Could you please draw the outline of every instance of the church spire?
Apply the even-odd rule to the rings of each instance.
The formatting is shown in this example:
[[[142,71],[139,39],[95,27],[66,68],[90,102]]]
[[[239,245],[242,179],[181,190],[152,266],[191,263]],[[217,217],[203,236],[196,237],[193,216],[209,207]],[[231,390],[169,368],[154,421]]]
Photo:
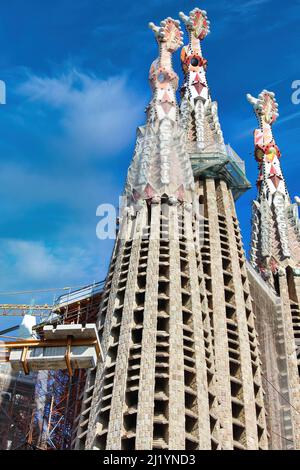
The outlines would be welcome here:
[[[209,94],[206,76],[207,60],[202,56],[201,43],[210,32],[210,24],[207,18],[207,12],[196,8],[187,16],[182,12],[178,13],[182,20],[185,24],[189,40],[189,44],[182,49],[181,58],[182,66],[185,76],[185,83],[183,87],[183,93],[187,95],[192,106],[194,107],[197,100],[205,101],[209,98]]]
[[[182,32],[178,21],[168,18],[157,26],[152,23],[149,24],[155,35],[159,48],[159,56],[152,64],[150,68],[149,79],[153,94],[151,101],[147,109],[147,125],[138,129],[136,149],[132,164],[129,169],[125,193],[134,200],[150,200],[154,197],[165,195],[176,200],[182,200],[186,198],[191,202],[192,194],[186,195],[194,186],[193,175],[189,157],[185,149],[183,133],[179,125],[179,112],[176,97],[176,93],[178,86],[178,77],[172,67],[172,56],[182,44]]]
[[[259,198],[264,195],[269,204],[272,204],[274,195],[277,191],[281,194],[286,202],[289,202],[289,198],[288,193],[281,169],[280,161],[281,153],[273,137],[272,128],[278,117],[278,105],[275,98],[275,94],[264,90],[256,99],[248,93],[247,97],[248,101],[252,104],[259,123],[260,128],[255,130],[254,134],[255,152],[255,157],[258,163],[260,172],[257,183],[259,194]]]
[[[210,24],[206,11],[195,8],[187,15],[179,13],[180,17],[184,23],[188,34],[188,44],[183,47],[181,54],[181,62],[184,74],[184,83],[181,89],[180,124],[185,136],[186,147],[191,159],[194,176],[198,178],[210,177],[225,180],[232,191],[235,199],[236,199],[251,186],[246,178],[244,163],[231,147],[225,145],[222,131],[219,120],[217,102],[212,101],[206,76],[207,60],[203,57],[201,44],[210,32]]]
[[[300,261],[300,227],[297,203],[292,205],[281,167],[281,153],[273,136],[272,127],[278,117],[278,105],[275,98],[275,94],[264,89],[256,98],[248,94],[247,99],[252,105],[259,123],[259,128],[254,131],[255,158],[258,163],[259,173],[257,182],[258,194],[253,204],[253,220],[251,254],[251,264],[269,280],[271,273],[275,274],[280,266],[284,266],[288,264],[298,265]]]
[[[182,39],[183,34],[181,30],[179,21],[168,18],[161,22],[160,26],[156,26],[153,22],[148,24],[154,33],[159,47],[159,57],[151,64],[149,75],[149,79],[153,93],[153,98],[150,104],[148,114],[148,119],[153,120],[162,121],[167,118],[174,122],[177,120],[177,110],[176,93],[178,86],[178,77],[173,69],[172,60],[172,56],[179,48],[183,44]],[[154,116],[151,117],[151,111],[154,111]]]
[[[219,150],[225,153],[223,136],[218,117],[218,107],[216,102],[212,102],[206,77],[207,61],[202,54],[201,42],[205,39],[210,32],[210,23],[207,17],[206,11],[196,8],[190,12],[188,16],[181,12],[179,15],[185,24],[188,35],[188,44],[182,49],[181,56],[182,67],[185,77],[182,89],[182,101],[181,105],[182,123],[185,127],[187,132],[188,141],[196,142],[196,147],[198,151],[213,146],[220,146]]]

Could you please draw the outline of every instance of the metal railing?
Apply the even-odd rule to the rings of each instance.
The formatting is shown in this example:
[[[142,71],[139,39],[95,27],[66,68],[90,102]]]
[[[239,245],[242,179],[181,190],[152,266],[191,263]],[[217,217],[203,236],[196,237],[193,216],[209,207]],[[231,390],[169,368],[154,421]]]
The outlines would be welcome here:
[[[66,294],[63,294],[56,299],[54,303],[53,310],[71,304],[90,298],[101,293],[103,289],[105,281],[101,281],[84,287]]]

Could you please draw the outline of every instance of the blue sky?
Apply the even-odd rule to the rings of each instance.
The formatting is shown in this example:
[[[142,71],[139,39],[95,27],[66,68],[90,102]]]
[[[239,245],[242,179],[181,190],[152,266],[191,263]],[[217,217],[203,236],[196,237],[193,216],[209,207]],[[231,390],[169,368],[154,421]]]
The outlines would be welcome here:
[[[212,32],[203,44],[203,52],[209,63],[208,78],[213,98],[218,101],[221,123],[226,140],[246,162],[247,174],[254,187],[237,204],[246,250],[249,246],[251,201],[255,196],[256,165],[253,155],[253,130],[257,123],[245,96],[247,92],[257,95],[264,87],[277,93],[281,117],[275,128],[275,136],[283,154],[282,165],[292,197],[297,194],[300,163],[297,150],[300,145],[300,107],[291,103],[291,83],[299,78],[300,33],[299,29],[300,1],[258,0],[163,1],[151,0],[125,2],[102,0],[43,0],[14,0],[0,5],[0,78],[7,83],[7,104],[0,107],[0,292],[83,285],[105,277],[112,247],[112,241],[99,241],[96,237],[96,209],[99,204],[110,202],[117,204],[134,147],[136,127],[144,122],[144,109],[151,97],[147,80],[149,67],[158,52],[152,33],[148,28],[148,21],[158,22],[168,16],[178,17],[178,11],[189,12],[195,5],[207,10]],[[0,294],[0,302],[28,302],[34,297],[37,302],[53,300],[54,291],[46,295],[11,296]],[[175,68],[181,76],[178,51],[174,61]]]

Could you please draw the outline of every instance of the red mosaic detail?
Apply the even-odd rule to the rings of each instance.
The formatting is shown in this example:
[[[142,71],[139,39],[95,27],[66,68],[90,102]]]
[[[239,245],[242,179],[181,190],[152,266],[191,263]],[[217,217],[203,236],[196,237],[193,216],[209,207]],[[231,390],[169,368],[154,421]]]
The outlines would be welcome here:
[[[178,188],[177,193],[177,197],[179,201],[183,201],[184,199],[185,192],[184,189],[183,185],[182,185]]]
[[[141,195],[138,191],[137,192],[134,188],[132,193],[134,201],[138,201],[141,197]]]
[[[208,35],[209,31],[209,27],[208,22],[206,17],[202,11],[198,9],[198,10],[193,11],[191,15],[191,19],[193,23],[194,36],[200,40],[202,40]]]
[[[144,193],[146,197],[146,198],[150,199],[151,198],[155,195],[155,192],[152,186],[148,183],[145,188]]]
[[[168,114],[174,105],[174,104],[171,99],[167,92],[165,92],[161,101],[161,105],[166,115],[167,114]]]
[[[269,265],[271,270],[273,274],[276,274],[278,270],[279,265],[278,265],[277,261],[273,258],[271,258]]]
[[[164,27],[164,38],[166,43],[167,49],[170,52],[174,52],[179,48],[182,43],[181,32],[179,26],[172,19],[168,19],[165,26]]]
[[[195,79],[192,84],[195,88],[198,94],[199,96],[205,87],[206,87],[205,84],[202,83],[200,79],[199,74],[196,74]]]

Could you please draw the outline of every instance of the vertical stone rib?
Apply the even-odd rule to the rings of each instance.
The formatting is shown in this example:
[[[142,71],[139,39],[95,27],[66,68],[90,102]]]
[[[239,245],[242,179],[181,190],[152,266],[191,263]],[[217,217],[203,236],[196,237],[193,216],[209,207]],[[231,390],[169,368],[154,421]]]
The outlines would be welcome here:
[[[99,412],[99,403],[101,399],[102,376],[107,364],[107,353],[109,345],[112,318],[114,311],[114,307],[117,295],[122,262],[122,255],[126,239],[121,236],[121,241],[118,248],[115,244],[114,250],[114,254],[116,257],[111,286],[107,307],[106,318],[103,331],[102,340],[102,348],[105,359],[103,363],[100,362],[97,367],[93,397],[87,436],[86,449],[89,449],[93,447],[93,443],[98,434],[95,431],[97,420],[97,416]],[[122,228],[122,235],[124,235],[127,225],[127,221],[124,221]],[[98,321],[99,322],[103,308],[103,305],[101,305]],[[82,420],[86,419],[84,416]]]
[[[296,408],[298,411],[296,421],[295,431],[295,435],[296,449],[300,449],[300,376],[297,383],[296,387],[296,389],[294,393],[298,395],[297,396]],[[300,306],[300,277],[298,276],[294,276],[293,279],[295,288],[295,292],[297,299],[298,306]],[[300,372],[300,359],[299,352],[297,356],[298,370],[298,376]],[[296,344],[296,349],[298,352],[300,348],[300,344],[299,335],[298,337],[298,341]]]
[[[258,446],[259,450],[265,450],[269,449],[268,434],[266,416],[266,410],[264,396],[264,390],[262,382],[262,366],[260,346],[258,339],[258,333],[256,328],[254,308],[252,301],[249,276],[242,240],[241,234],[237,219],[234,199],[231,190],[228,194],[230,199],[233,224],[236,232],[236,237],[238,253],[238,256],[240,260],[240,267],[242,278],[242,284],[244,291],[245,306],[247,319],[248,339],[250,347],[251,364],[254,387],[254,392],[256,403],[256,416],[258,440]]]
[[[215,341],[215,355],[218,397],[219,401],[219,409],[220,423],[221,427],[220,432],[221,445],[224,450],[233,448],[232,418],[231,403],[231,386],[230,379],[229,358],[227,340],[227,330],[225,309],[224,285],[222,260],[218,216],[218,210],[215,187],[215,181],[212,179],[205,179],[206,190],[205,193],[207,206],[210,235],[211,269],[213,302],[214,329]]]
[[[258,449],[257,429],[255,403],[255,399],[253,385],[253,378],[251,364],[251,358],[247,324],[243,286],[242,283],[238,252],[233,223],[233,215],[231,209],[231,203],[228,191],[227,184],[221,180],[220,185],[223,201],[228,233],[230,255],[234,286],[238,328],[239,334],[239,342],[240,350],[243,387],[245,417],[247,449]]]
[[[153,434],[154,406],[155,376],[156,346],[157,321],[158,299],[159,260],[160,216],[161,207],[160,204],[152,204],[151,209],[151,224],[146,283],[146,294],[145,298],[143,334],[140,375],[136,437],[136,450],[148,450],[152,448]]]
[[[177,206],[169,206],[169,231],[170,253],[170,334],[169,340],[170,342],[169,387],[169,450],[180,450],[185,449],[185,403],[184,380],[183,338],[182,315],[181,282],[180,277],[181,270],[180,265],[179,239],[178,224],[178,211]]]
[[[116,371],[114,381],[109,424],[106,448],[108,450],[114,450],[121,449],[121,442],[123,426],[123,415],[125,399],[128,360],[131,341],[132,319],[135,302],[135,296],[137,288],[137,277],[139,256],[141,241],[141,231],[144,225],[145,213],[145,206],[137,215],[129,267],[129,271],[126,285],[126,289],[120,334],[119,339],[119,345],[116,366]]]
[[[296,349],[294,336],[288,286],[285,270],[282,270],[279,274],[279,283],[283,320],[284,340],[285,340],[287,356],[288,371],[290,390],[289,388],[290,393],[291,411],[293,418],[293,428],[289,437],[295,442],[295,449],[300,450],[300,410],[299,377],[297,363]]]
[[[193,322],[195,346],[195,353],[197,381],[198,424],[199,440],[199,449],[204,450],[211,449],[211,436],[209,410],[207,377],[205,351],[202,315],[202,310],[198,277],[198,272],[196,258],[192,219],[192,212],[184,210],[185,220],[185,235],[187,239],[187,247],[189,263],[189,271],[191,294],[191,298],[193,317]]]

